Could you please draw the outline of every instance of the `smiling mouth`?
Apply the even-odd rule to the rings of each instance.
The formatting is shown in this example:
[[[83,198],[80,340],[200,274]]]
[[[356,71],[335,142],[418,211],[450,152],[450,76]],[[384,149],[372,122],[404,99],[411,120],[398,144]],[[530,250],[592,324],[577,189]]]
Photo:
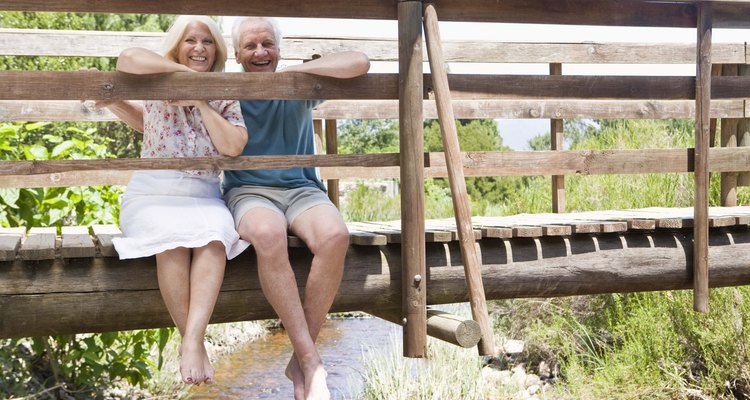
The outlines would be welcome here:
[[[266,66],[270,64],[270,61],[268,60],[264,61],[260,61],[251,63],[256,66]]]
[[[191,55],[190,60],[200,62],[204,62],[208,59],[206,57],[196,56],[192,56]]]

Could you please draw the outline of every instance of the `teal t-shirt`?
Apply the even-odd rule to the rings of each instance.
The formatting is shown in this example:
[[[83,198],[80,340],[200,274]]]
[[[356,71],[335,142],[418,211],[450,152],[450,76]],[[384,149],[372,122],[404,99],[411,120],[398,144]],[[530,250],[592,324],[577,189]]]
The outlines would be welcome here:
[[[248,133],[248,141],[242,155],[310,155],[315,154],[312,118],[312,109],[324,101],[318,100],[241,100],[240,105]],[[266,170],[224,170],[223,189],[225,193],[235,187],[246,185],[289,188],[310,187],[318,187],[325,192],[325,187],[319,179],[314,167]]]

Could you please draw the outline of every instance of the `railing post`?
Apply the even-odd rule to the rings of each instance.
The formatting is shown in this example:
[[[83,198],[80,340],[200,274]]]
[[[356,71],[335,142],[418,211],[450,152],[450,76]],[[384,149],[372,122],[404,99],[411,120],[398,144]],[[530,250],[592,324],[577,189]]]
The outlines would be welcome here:
[[[334,119],[325,121],[325,142],[326,154],[338,154],[337,147],[337,121]],[[327,181],[328,197],[337,208],[340,208],[340,202],[339,179],[328,179]]]
[[[552,213],[565,213],[565,184],[564,175],[554,175],[552,178]],[[550,119],[550,138],[552,151],[562,151],[564,142],[564,125],[562,119]],[[550,71],[550,75],[562,75],[562,63],[550,63],[549,67]]]
[[[695,169],[694,173],[695,185],[693,263],[694,293],[694,310],[700,312],[708,312],[708,202],[709,180],[708,155],[710,144],[711,57],[712,21],[712,3],[708,2],[698,2],[697,33],[696,94],[695,149]]]
[[[427,284],[425,242],[424,189],[423,69],[422,28],[423,13],[421,1],[398,1],[399,73],[399,117],[400,139],[401,209],[401,223],[402,233],[401,252],[402,274],[402,305],[404,330],[403,345],[404,356],[419,358],[426,356],[426,288]]]
[[[737,188],[738,172],[722,172],[720,175],[721,206],[737,206]],[[721,147],[737,147],[738,143],[737,131],[739,119],[733,118],[721,118],[720,128],[721,134],[721,138],[720,143]],[[738,71],[738,66],[735,64],[726,64],[721,67],[721,75],[726,76],[736,76]]]

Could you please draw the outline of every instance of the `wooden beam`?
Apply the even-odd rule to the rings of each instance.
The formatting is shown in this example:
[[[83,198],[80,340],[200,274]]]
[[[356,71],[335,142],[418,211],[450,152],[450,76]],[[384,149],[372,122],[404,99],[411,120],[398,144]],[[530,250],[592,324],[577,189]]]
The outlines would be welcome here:
[[[565,212],[565,180],[564,176],[558,175],[553,175],[551,180],[552,200],[552,211],[556,213],[561,213]],[[552,151],[562,151],[564,146],[564,126],[563,119],[558,118],[550,119],[550,142]],[[550,75],[562,75],[562,64],[553,62],[550,66]]]
[[[481,339],[478,345],[479,355],[495,355],[494,339],[488,312],[481,275],[481,265],[477,251],[471,219],[471,214],[464,174],[456,123],[452,108],[452,102],[442,50],[437,15],[433,4],[427,4],[424,8],[424,28],[435,92],[436,102],[452,200],[467,285],[470,294],[469,301],[474,319],[479,325],[481,332]]]
[[[483,100],[453,100],[452,104],[455,116],[461,119],[509,118],[536,119],[540,118],[557,119],[595,118],[606,119],[620,118],[639,119],[694,119],[695,100],[630,100],[524,99],[513,100],[503,99],[485,99]],[[118,121],[116,117],[105,109],[93,109],[76,100],[0,100],[0,121]],[[315,119],[398,119],[398,100],[328,100],[312,111]],[[725,100],[713,100],[710,112],[711,118],[744,118],[745,114],[745,99],[727,99]],[[434,100],[424,100],[424,118],[437,119],[437,112]]]
[[[712,4],[705,2],[698,4],[697,32],[696,91],[695,153],[695,173],[694,230],[693,234],[695,239],[693,276],[694,282],[694,307],[695,311],[704,313],[708,312],[708,205],[709,175],[710,121],[709,113],[712,87],[711,66],[712,14]]]
[[[334,119],[329,119],[325,121],[325,144],[326,154],[338,154],[337,127],[337,121]],[[340,198],[339,183],[338,179],[327,179],[327,189],[329,198],[338,209],[339,207]]]
[[[446,40],[442,42],[445,61],[451,63],[514,63],[657,64],[692,64],[695,60],[695,43],[659,43],[658,47],[650,43],[591,42],[581,43],[533,43],[500,41],[483,38],[480,40]],[[142,47],[158,52],[165,33],[159,32],[127,32],[64,30],[12,29],[0,28],[0,55],[33,56],[55,56],[117,57],[122,50],[129,47]],[[318,55],[348,50],[364,51],[372,62],[394,62],[398,60],[397,39],[381,38],[345,37],[287,36],[282,39],[282,61],[309,60]],[[718,64],[745,64],[745,43],[717,43],[712,50],[712,62]],[[226,36],[230,63],[234,54],[231,37]],[[427,61],[427,55],[423,53],[423,61]]]
[[[0,100],[82,100],[112,99],[133,100],[164,99],[364,99],[375,100],[396,99],[398,92],[398,74],[372,74],[344,80],[293,72],[273,74],[213,73],[199,76],[187,73],[135,75],[118,72],[81,71],[0,71]],[[674,100],[695,98],[695,79],[691,77],[667,76],[605,76],[493,75],[468,74],[448,76],[453,99],[558,99],[562,98],[583,99],[629,99]],[[750,91],[750,76],[716,77],[711,91],[715,99],[745,98]],[[428,98],[433,86],[430,75],[424,75],[422,98]]]
[[[536,242],[528,238],[491,239],[481,241],[482,275],[488,299],[550,297],[646,291],[692,289],[692,237],[690,230],[664,231],[633,233],[587,234],[573,237],[541,238]],[[0,338],[138,329],[174,326],[159,294],[153,257],[121,261],[114,257],[25,261],[18,259],[0,264]],[[343,280],[330,312],[398,308],[401,301],[401,245],[351,246],[347,254]],[[256,257],[251,249],[228,262],[224,281],[212,319],[216,323],[277,318],[260,288],[256,271]],[[750,232],[747,228],[723,229],[712,230],[710,258],[710,287],[750,285]],[[426,249],[429,262],[427,305],[467,302],[468,296],[457,243],[429,243]],[[311,255],[306,248],[290,248],[290,257],[300,290],[304,291]],[[607,259],[607,268],[602,268],[602,259]]]
[[[475,321],[471,319],[466,319],[439,310],[427,309],[427,334],[433,337],[458,346],[466,348],[474,347],[479,342],[481,335],[479,324]],[[367,313],[400,326],[402,323],[400,310],[392,309],[386,309],[384,310],[365,310]]]
[[[563,24],[636,26],[695,27],[695,9],[692,4],[640,1],[594,0],[508,0],[500,2],[493,0],[441,0],[440,5],[445,21],[501,22]],[[192,0],[169,3],[158,3],[148,0],[133,0],[125,2],[117,0],[102,0],[94,2],[83,0],[70,0],[63,2],[52,0],[39,0],[32,2],[17,0],[6,0],[2,6],[3,10],[16,11],[58,11],[170,14],[245,15],[250,12],[254,15],[262,16],[322,18],[397,19],[397,14],[391,2],[379,0],[359,0],[353,8],[351,1],[330,0],[323,3],[298,2],[294,0],[283,0],[255,5],[249,10],[244,2],[233,0],[219,0],[209,3]],[[741,2],[734,2],[727,4],[717,3],[717,26],[727,25],[734,27],[747,26],[748,4]]]
[[[402,264],[403,265],[401,286],[402,290],[401,301],[404,323],[404,356],[421,358],[426,356],[426,295],[427,291],[424,234],[425,228],[424,217],[424,180],[423,175],[424,161],[421,156],[423,152],[423,120],[422,35],[422,1],[400,1],[398,5],[399,61],[399,109],[401,185],[409,190],[402,190],[401,200]]]

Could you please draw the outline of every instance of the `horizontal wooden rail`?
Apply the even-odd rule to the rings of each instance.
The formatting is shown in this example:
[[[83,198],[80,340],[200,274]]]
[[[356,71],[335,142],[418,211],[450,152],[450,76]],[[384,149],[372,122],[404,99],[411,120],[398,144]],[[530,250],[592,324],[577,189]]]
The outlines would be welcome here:
[[[398,95],[398,74],[371,74],[346,80],[322,77],[296,72],[273,74],[223,73],[194,74],[184,73],[137,75],[115,72],[85,71],[0,71],[0,100],[57,100],[112,99],[138,100],[153,99],[369,99],[373,100],[396,99]],[[674,76],[580,76],[482,75],[449,75],[452,98],[457,99],[526,99],[530,98],[619,99],[686,100],[695,98],[695,78]],[[719,76],[712,79],[711,95],[713,99],[744,98],[750,96],[750,76]],[[425,98],[429,97],[432,85],[430,75],[424,75]]]
[[[452,102],[455,116],[460,119],[511,118],[523,118],[527,119],[542,118],[570,119],[587,118],[611,119],[616,118],[645,119],[694,119],[695,100],[583,100],[569,99],[489,100],[456,100]],[[90,106],[79,101],[56,100],[0,100],[0,121],[117,121],[116,117],[106,109],[94,109]],[[329,100],[313,110],[313,117],[319,119],[398,119],[398,100]],[[745,99],[712,100],[711,118],[745,118],[750,116]],[[430,119],[437,119],[434,100],[424,100],[424,117]]]
[[[440,0],[439,5],[441,20],[449,21],[529,23],[591,25],[636,26],[695,27],[696,15],[695,0],[688,2],[669,2],[646,0],[585,0],[571,1],[549,0]],[[259,2],[249,9],[245,2],[234,0],[220,0],[209,2],[194,0],[175,2],[155,2],[151,0],[101,0],[93,2],[89,0],[39,0],[31,2],[20,0],[5,0],[0,8],[9,11],[59,11],[172,14],[245,15],[249,13],[260,16],[325,18],[382,19],[397,19],[397,9],[394,1],[376,0],[359,0],[354,4],[348,0],[333,0],[310,2],[300,2],[296,0],[279,0],[272,2]],[[750,3],[743,1],[717,1],[714,7],[715,28],[740,28],[750,26]]]
[[[399,158],[397,153],[382,154],[290,156],[221,157],[211,158],[75,160],[29,161],[0,161],[0,187],[18,188],[29,187],[49,187],[123,185],[129,180],[131,171],[141,169],[253,169],[310,166],[320,167],[322,179],[390,179],[399,177]],[[692,172],[694,168],[694,149],[645,149],[641,150],[547,151],[483,152],[462,153],[465,176],[527,176],[678,173]],[[750,147],[745,147],[731,148],[711,148],[709,154],[710,172],[750,171]],[[443,153],[426,153],[424,177],[447,177],[447,171]]]
[[[464,63],[498,63],[631,64],[695,64],[695,43],[621,43],[597,42],[575,43],[532,43],[489,40],[446,40],[442,42],[445,62]],[[0,55],[29,56],[67,56],[116,57],[124,48],[137,47],[159,50],[164,33],[158,32],[130,32],[12,29],[0,29]],[[283,60],[309,60],[318,55],[347,50],[364,51],[372,61],[396,62],[398,58],[397,43],[394,31],[394,38],[339,37],[335,38],[308,36],[287,36],[282,41],[281,47]],[[712,62],[716,64],[747,64],[746,43],[716,43],[712,49]],[[234,51],[230,37],[226,37],[230,62],[234,62]],[[427,60],[426,49],[422,60]]]

